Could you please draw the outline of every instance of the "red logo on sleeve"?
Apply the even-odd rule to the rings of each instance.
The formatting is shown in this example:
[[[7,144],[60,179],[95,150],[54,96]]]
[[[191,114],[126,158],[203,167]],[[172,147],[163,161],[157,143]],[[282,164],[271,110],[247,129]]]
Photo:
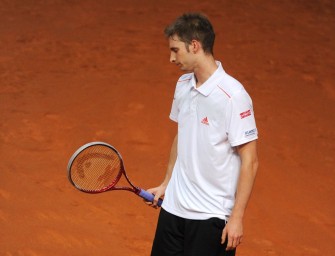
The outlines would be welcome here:
[[[245,118],[251,115],[251,110],[247,110],[247,111],[240,113],[240,115],[241,119]]]

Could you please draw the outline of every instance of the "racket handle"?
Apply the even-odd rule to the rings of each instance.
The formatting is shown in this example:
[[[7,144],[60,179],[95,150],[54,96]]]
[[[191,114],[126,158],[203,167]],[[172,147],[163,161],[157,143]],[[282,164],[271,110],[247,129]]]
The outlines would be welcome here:
[[[153,202],[155,196],[152,194],[142,189],[139,190],[141,191],[137,194],[141,197],[150,202]],[[159,199],[157,205],[158,206],[160,207],[163,201],[162,199]]]

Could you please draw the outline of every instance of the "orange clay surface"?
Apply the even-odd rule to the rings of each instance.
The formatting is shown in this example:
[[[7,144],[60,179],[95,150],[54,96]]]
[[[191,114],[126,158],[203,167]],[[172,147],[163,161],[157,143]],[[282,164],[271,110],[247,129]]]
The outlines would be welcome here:
[[[176,125],[168,118],[176,81],[182,72],[169,63],[169,48],[161,30],[184,11],[203,11],[210,17],[216,31],[215,57],[223,62],[225,70],[242,82],[253,98],[260,138],[258,143],[260,166],[257,179],[244,222],[245,231],[243,244],[238,248],[238,255],[256,256],[263,255],[304,256],[335,255],[335,210],[334,135],[335,117],[335,6],[333,0],[281,1],[254,0],[250,1],[162,1],[54,0],[46,1],[0,0],[0,256],[55,256],[114,255],[141,256],[149,255],[159,211],[146,206],[141,199],[130,193],[121,191],[92,195],[79,192],[67,181],[67,163],[73,152],[83,144],[93,141],[105,141],[115,146],[122,154],[128,174],[136,185],[147,188],[158,185],[164,176],[172,140],[176,132]]]

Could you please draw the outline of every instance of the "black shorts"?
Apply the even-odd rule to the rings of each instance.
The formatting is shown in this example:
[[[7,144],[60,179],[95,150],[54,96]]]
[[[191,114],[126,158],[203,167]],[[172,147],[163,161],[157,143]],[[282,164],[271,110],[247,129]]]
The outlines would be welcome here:
[[[230,251],[226,251],[227,241],[223,244],[221,244],[221,238],[222,232],[225,226],[225,220],[217,218],[212,218],[205,220],[191,220],[182,218],[169,213],[163,209],[161,209],[159,217],[155,236],[151,252],[151,256],[235,256],[235,250]]]

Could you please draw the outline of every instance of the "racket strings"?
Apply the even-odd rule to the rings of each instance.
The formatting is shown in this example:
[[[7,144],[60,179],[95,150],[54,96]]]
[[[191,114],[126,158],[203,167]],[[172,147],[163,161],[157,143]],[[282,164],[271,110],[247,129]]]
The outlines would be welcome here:
[[[101,145],[95,145],[81,151],[75,159],[71,167],[71,178],[76,187],[82,190],[89,192],[101,192],[102,190],[106,190],[111,187],[120,179],[122,163],[120,158],[116,152],[109,148]]]

